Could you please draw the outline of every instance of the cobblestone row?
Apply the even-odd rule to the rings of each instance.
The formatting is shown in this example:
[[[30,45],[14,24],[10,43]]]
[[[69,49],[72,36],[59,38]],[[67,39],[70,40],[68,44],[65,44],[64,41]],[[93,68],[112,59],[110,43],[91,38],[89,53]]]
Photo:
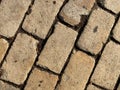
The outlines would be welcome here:
[[[120,29],[120,0],[58,0],[0,0],[0,90],[120,90]],[[75,26],[80,27],[79,30],[74,29]]]

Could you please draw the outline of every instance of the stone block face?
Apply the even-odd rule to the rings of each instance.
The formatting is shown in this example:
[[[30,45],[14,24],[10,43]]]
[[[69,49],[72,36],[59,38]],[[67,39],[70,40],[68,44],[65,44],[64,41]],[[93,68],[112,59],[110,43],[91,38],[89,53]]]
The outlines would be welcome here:
[[[91,84],[89,84],[87,88],[87,90],[103,90],[99,88],[98,88],[95,86]]]
[[[55,1],[51,0],[35,0],[35,2],[32,8],[32,11],[30,15],[27,15],[27,16],[24,22],[22,27],[27,31],[38,36],[43,39],[45,39],[46,36],[48,32],[51,27],[52,23],[53,25],[53,21],[54,21],[56,16],[59,11],[59,10],[62,5],[64,0],[53,0]]]
[[[61,82],[57,89],[58,90],[84,90],[87,82],[88,82],[88,80],[94,66],[94,62],[95,63],[93,58],[84,53],[80,51],[75,52],[77,53],[72,54],[70,61],[68,64],[68,65],[65,70],[64,74],[63,74]]]
[[[91,81],[98,85],[99,85],[108,89],[113,90],[116,83],[118,79],[120,72],[120,55],[119,53],[120,49],[120,45],[113,43],[115,42],[110,41],[105,48],[102,54],[101,58],[98,63],[96,68],[91,79]]]
[[[20,89],[15,87],[3,82],[4,81],[0,81],[0,90],[20,90]]]
[[[75,42],[77,34],[77,32],[63,25],[64,24],[57,23],[55,27],[55,31],[54,32],[50,37],[47,42],[44,48],[39,57],[39,59],[37,63],[38,65],[46,67],[53,71],[57,73],[61,73],[60,72],[62,69],[67,59],[67,58],[71,51]]]
[[[86,51],[88,51],[94,54],[98,54],[98,53],[101,49],[103,45],[106,41],[107,40],[110,33],[110,32],[115,20],[113,19],[115,19],[114,16],[113,16],[105,11],[99,8],[98,8],[94,10],[91,15],[89,19],[88,23],[85,28],[85,29],[79,39],[77,45],[78,47]]]
[[[120,18],[119,20],[115,27],[113,31],[113,36],[116,40],[120,42]]]
[[[88,15],[91,10],[92,6],[93,7],[95,0],[89,0],[89,3],[88,0],[69,0],[69,1],[62,9],[60,13],[60,15],[63,19],[64,21],[72,25],[76,25],[80,23],[81,21],[81,16],[84,15]]]
[[[4,71],[2,76],[1,77],[2,79],[13,82],[17,84],[22,84],[26,78],[28,73],[30,70],[34,62],[37,55],[36,49],[37,47],[38,41],[37,41],[31,37],[25,34],[19,33],[13,44],[13,45],[10,50],[4,62],[2,67],[3,71]]]
[[[120,12],[120,0],[104,0],[103,3],[106,8],[113,11],[113,12],[118,13]]]
[[[7,36],[5,37],[10,37],[14,36],[14,35],[18,29],[21,22],[24,16],[24,15],[28,8],[31,2],[31,0],[2,0],[1,4],[0,5],[0,35]]]
[[[28,80],[27,84],[25,88],[25,90],[54,90],[56,84],[58,79],[58,76],[51,74],[47,72],[41,71],[35,68],[32,72],[29,79]]]
[[[0,39],[0,64],[2,60],[5,55],[6,52],[9,44],[8,43],[7,41],[1,38]]]

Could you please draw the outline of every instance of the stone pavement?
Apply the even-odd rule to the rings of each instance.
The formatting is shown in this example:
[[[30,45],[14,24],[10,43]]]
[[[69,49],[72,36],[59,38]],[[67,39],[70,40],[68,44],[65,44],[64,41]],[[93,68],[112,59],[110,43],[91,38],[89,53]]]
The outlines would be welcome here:
[[[120,29],[120,0],[0,0],[0,90],[120,90]]]

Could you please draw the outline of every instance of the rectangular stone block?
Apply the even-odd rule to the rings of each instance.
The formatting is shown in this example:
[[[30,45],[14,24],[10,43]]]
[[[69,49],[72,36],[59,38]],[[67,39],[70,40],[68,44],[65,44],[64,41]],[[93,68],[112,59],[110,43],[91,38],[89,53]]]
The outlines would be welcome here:
[[[60,15],[63,19],[64,21],[72,25],[77,25],[82,22],[81,20],[81,16],[84,15],[88,15],[91,10],[92,6],[93,7],[95,0],[89,0],[89,3],[88,0],[69,0],[67,4],[66,2],[66,4],[62,9],[60,13]]]
[[[111,41],[110,41],[105,48],[99,61],[95,70],[91,79],[91,81],[98,85],[99,85],[108,89],[109,90],[114,90],[115,85],[118,79],[120,72],[120,51],[119,53],[120,49],[120,45],[117,44]]]
[[[0,81],[0,90],[20,90],[20,89],[8,84],[3,82],[4,81]]]
[[[54,32],[50,37],[47,42],[44,48],[39,57],[39,59],[37,63],[38,65],[49,68],[51,70],[57,73],[60,73],[71,51],[75,42],[77,34],[77,32],[60,23],[57,23],[55,27],[55,31]]]
[[[88,21],[88,23],[85,28],[77,43],[77,46],[82,49],[86,51],[88,51],[94,54],[98,54],[99,51],[101,51],[101,49],[103,46],[103,45],[106,41],[107,40],[110,33],[110,32],[115,20],[115,17],[103,10],[99,8],[98,8],[94,10],[91,15]]]
[[[35,0],[35,2],[32,8],[32,10],[31,14],[28,15],[25,20],[22,27],[24,27],[22,28],[29,32],[40,37],[40,38],[45,39],[46,36],[48,32],[51,27],[52,23],[53,25],[53,21],[54,21],[56,16],[59,11],[59,10],[62,5],[64,0]]]
[[[31,37],[25,34],[19,33],[17,36],[17,37],[14,42],[13,45],[10,50],[2,66],[3,74],[0,78],[1,78],[8,81],[13,82],[17,84],[22,84],[26,78],[29,71],[30,71],[33,64],[37,55],[37,50],[36,52],[37,47],[38,41],[37,41]]]
[[[0,35],[7,36],[5,37],[10,37],[14,36],[14,35],[18,29],[21,22],[24,16],[24,15],[28,8],[31,2],[31,0],[2,0],[0,4]]]
[[[57,90],[84,90],[86,85],[86,83],[87,83],[91,73],[94,66],[95,60],[91,57],[84,53],[80,51],[75,52],[77,53],[72,54],[70,61],[67,66],[63,75],[62,78],[60,85],[58,86]]]
[[[1,38],[0,39],[0,64],[2,60],[5,55],[6,52],[9,44],[8,43],[7,41]]]
[[[56,84],[58,79],[58,76],[50,74],[50,73],[43,71],[41,71],[35,68],[32,72],[29,79],[28,80],[27,84],[25,88],[25,90],[54,90]]]

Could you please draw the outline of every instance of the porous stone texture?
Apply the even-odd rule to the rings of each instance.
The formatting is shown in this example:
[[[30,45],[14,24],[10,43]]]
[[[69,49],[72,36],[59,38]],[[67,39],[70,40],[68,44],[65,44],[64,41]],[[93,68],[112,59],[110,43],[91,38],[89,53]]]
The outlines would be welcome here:
[[[88,82],[88,80],[94,66],[95,60],[91,57],[84,53],[79,51],[75,52],[77,53],[72,54],[70,61],[68,64],[68,66],[67,66],[63,75],[62,78],[60,85],[59,85],[57,90],[84,90],[87,82]]]
[[[54,90],[56,84],[58,79],[58,76],[54,75],[44,71],[41,71],[35,68],[32,72],[29,79],[28,78],[27,86],[26,84],[25,90]]]
[[[30,6],[31,0],[2,0],[0,4],[0,35],[7,36],[5,37],[10,37],[14,36],[14,35],[18,29],[21,22],[23,18],[26,11],[27,11],[29,4]]]
[[[99,8],[98,8],[94,10],[91,15],[87,25],[86,25],[85,29],[79,39],[77,43],[77,46],[82,49],[86,51],[88,51],[94,54],[98,54],[98,53],[101,49],[103,45],[106,41],[107,40],[110,33],[110,32],[115,20],[114,16],[113,16],[105,11]]]
[[[69,0],[68,3],[66,3],[64,7],[62,9],[60,13],[60,15],[63,19],[64,21],[72,25],[76,25],[80,23],[81,21],[82,23],[81,19],[81,16],[84,15],[88,15],[91,10],[92,6],[93,7],[95,0],[89,0],[89,3],[88,0]]]
[[[1,38],[0,39],[0,64],[2,60],[5,55],[6,52],[9,44],[8,43],[7,41]]]
[[[91,81],[95,83],[96,84],[111,90],[114,90],[114,87],[119,76],[120,72],[120,55],[119,53],[120,49],[120,45],[117,44],[111,41],[110,41],[105,48],[99,61],[95,70],[91,79]]]
[[[113,36],[116,40],[120,42],[120,18],[119,20],[115,27],[113,31]]]
[[[89,84],[87,88],[87,90],[104,90],[99,88],[98,88],[95,86],[91,84]]]
[[[114,11],[112,12],[119,13],[120,11],[120,0],[101,0],[99,1],[103,1],[103,5],[108,9]]]
[[[2,76],[1,77],[2,79],[13,82],[17,84],[22,84],[26,78],[28,73],[30,70],[34,62],[37,55],[36,49],[37,47],[38,41],[29,36],[25,34],[19,33],[13,44],[13,45],[10,50],[3,64],[2,69],[4,71]]]
[[[60,73],[70,53],[72,49],[76,39],[77,33],[77,32],[60,23],[57,23],[55,26],[55,30],[53,34],[51,35],[46,44],[44,48],[39,57],[39,59],[37,63],[38,65],[49,68],[51,70],[57,73]]]
[[[55,17],[59,11],[60,7],[61,7],[64,0],[35,0],[35,2],[32,8],[32,11],[30,15],[27,15],[27,16],[24,22],[22,27],[24,27],[22,28],[29,32],[40,37],[40,38],[45,39],[46,36],[48,32],[51,27],[51,24],[52,26],[54,19],[55,21]]]
[[[3,82],[4,81],[0,81],[0,90],[20,90],[20,89],[15,87]]]

